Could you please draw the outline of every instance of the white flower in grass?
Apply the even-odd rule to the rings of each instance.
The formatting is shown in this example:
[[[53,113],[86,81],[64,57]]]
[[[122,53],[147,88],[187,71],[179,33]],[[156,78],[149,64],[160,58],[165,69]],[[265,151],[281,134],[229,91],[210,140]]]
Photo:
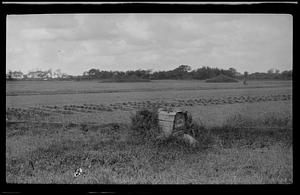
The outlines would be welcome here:
[[[76,169],[74,175],[74,177],[76,177],[80,176],[83,171],[82,172],[82,168],[78,168],[80,169]]]

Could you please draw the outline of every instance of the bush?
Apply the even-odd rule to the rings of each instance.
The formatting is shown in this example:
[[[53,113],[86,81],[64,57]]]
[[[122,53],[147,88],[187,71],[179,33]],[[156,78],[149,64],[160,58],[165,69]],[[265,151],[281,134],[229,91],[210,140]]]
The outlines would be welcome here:
[[[137,111],[135,115],[131,116],[131,130],[134,136],[138,136],[141,140],[154,140],[159,134],[158,115],[157,111],[156,109],[150,110],[145,109]]]
[[[178,145],[178,144],[182,145],[185,143],[171,136],[170,138],[166,139],[156,139],[161,135],[158,122],[158,113],[156,109],[154,110],[143,110],[137,111],[135,115],[131,117],[131,134],[136,138],[135,141],[142,142],[144,143],[148,141],[153,141],[160,145]],[[191,114],[188,114],[186,125],[184,129],[184,133],[192,136],[203,146],[207,146],[213,141],[210,131],[201,123],[199,124],[194,122]]]

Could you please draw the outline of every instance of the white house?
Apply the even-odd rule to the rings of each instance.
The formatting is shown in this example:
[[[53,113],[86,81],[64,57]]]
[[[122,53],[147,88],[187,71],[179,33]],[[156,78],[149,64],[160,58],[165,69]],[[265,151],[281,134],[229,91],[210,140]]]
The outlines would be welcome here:
[[[23,73],[20,71],[15,71],[11,73],[11,78],[16,79],[23,79]]]

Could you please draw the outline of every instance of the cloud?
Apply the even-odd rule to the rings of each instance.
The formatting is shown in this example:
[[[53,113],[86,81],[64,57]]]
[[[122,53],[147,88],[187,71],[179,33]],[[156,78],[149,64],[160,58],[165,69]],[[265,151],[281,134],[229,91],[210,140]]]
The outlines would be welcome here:
[[[56,37],[55,34],[51,33],[49,33],[46,29],[42,29],[40,28],[38,29],[25,29],[21,31],[22,36],[26,39],[33,40],[52,40]]]
[[[137,19],[137,16],[133,15],[128,15],[130,16],[125,17],[125,19],[117,23],[117,27],[119,32],[121,33],[124,32],[124,33],[132,38],[140,39],[145,40],[149,39],[151,36],[151,34],[149,30],[148,29],[149,27],[146,21],[140,20]]]
[[[67,14],[31,14],[26,15],[9,15],[8,18],[9,23],[7,24],[12,24],[17,23],[19,27],[26,28],[40,28],[55,29],[70,28],[74,27],[78,25],[78,22],[74,16],[75,15]]]
[[[224,68],[234,67],[239,71],[265,71],[271,68],[290,69],[292,65],[292,16],[280,14],[155,14],[68,14],[66,15],[29,15],[9,16],[7,20],[7,45],[6,50],[7,68],[25,71],[36,67],[45,68],[57,67],[67,72],[79,74],[90,68],[99,68],[109,70],[123,70],[144,68],[163,69],[171,69],[181,64],[191,64],[195,69],[203,65]]]

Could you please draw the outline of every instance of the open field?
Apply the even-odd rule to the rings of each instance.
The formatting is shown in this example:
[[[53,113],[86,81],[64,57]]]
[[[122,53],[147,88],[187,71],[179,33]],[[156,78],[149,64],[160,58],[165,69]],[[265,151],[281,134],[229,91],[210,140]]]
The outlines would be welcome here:
[[[85,93],[83,94],[92,93],[105,93],[120,92],[157,91],[161,91],[184,90],[219,89],[258,88],[291,87],[291,81],[249,81],[249,85],[244,86],[241,82],[237,83],[206,83],[205,81],[193,80],[154,80],[156,81],[141,83],[140,82],[134,83],[103,83],[95,81],[6,81],[6,95],[12,96],[13,95],[28,95],[43,94],[47,95],[56,94],[68,94]]]
[[[292,87],[290,81],[251,81],[245,86],[240,83],[230,83],[222,84],[193,81],[156,81],[145,83],[112,83],[57,81],[49,82],[45,81],[33,82],[6,82],[6,117],[8,121],[6,128],[6,180],[10,183],[198,183],[293,183],[292,142]],[[204,131],[208,133],[199,138],[200,146],[192,149],[172,141],[161,145],[145,141],[139,141],[130,135],[130,118],[138,109],[150,109],[159,107],[184,108],[191,113],[195,122],[204,126]],[[259,127],[253,131],[240,129],[236,134],[235,129],[241,121],[236,122],[234,116],[239,115],[248,123]],[[84,174],[77,178],[73,177],[74,169],[83,167]],[[274,126],[279,129],[267,129]]]
[[[266,130],[262,129],[237,132],[230,129],[212,129],[208,132],[203,129],[203,133],[199,138],[201,145],[196,148],[189,148],[181,143],[171,142],[161,145],[133,138],[128,134],[130,126],[123,125],[116,129],[111,125],[91,127],[86,131],[79,127],[65,127],[54,125],[45,125],[31,124],[23,125],[14,124],[7,127],[6,154],[7,183],[80,183],[113,184],[117,183],[126,184],[148,183],[153,184],[162,184],[190,183],[195,184],[218,183],[253,183],[293,183],[292,139],[290,130]],[[72,177],[75,171],[79,167],[83,169],[83,175],[76,178]],[[281,127],[288,127],[285,123]]]

